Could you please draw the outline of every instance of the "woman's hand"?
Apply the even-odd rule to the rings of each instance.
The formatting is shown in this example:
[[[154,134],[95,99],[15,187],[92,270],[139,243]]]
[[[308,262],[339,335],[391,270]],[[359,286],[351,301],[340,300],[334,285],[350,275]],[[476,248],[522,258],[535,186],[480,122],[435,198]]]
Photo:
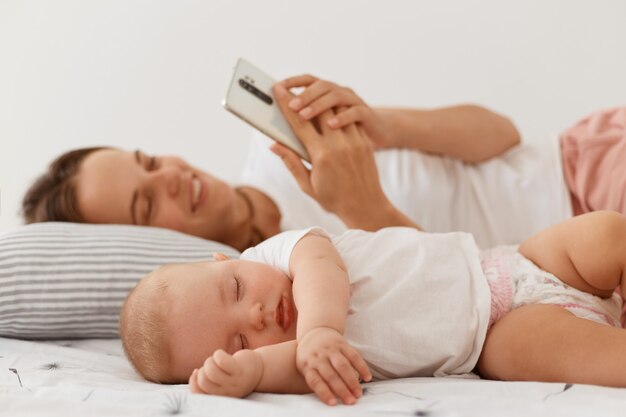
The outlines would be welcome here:
[[[298,343],[296,353],[296,365],[299,371],[304,377],[311,390],[324,402],[329,405],[334,405],[338,396],[344,404],[354,404],[362,394],[359,378],[365,381],[371,380],[372,376],[367,365],[358,351],[348,344],[343,335],[336,330],[326,327],[318,327],[307,332]]]
[[[347,87],[339,86],[329,81],[319,79],[311,75],[300,75],[285,79],[280,83],[288,89],[301,87],[305,88],[301,93],[289,101],[289,108],[296,112],[304,120],[312,120],[328,110],[335,109],[335,117],[329,117],[325,122],[330,129],[339,129],[357,123],[364,129],[367,136],[372,142],[375,148],[381,148],[388,147],[389,141],[389,128],[387,120],[376,111],[367,105],[354,91]]]
[[[348,227],[374,231],[388,226],[401,226],[418,227],[412,221],[391,204],[381,187],[372,145],[365,132],[353,123],[339,129],[333,129],[328,126],[328,121],[337,115],[333,109],[325,110],[314,120],[304,120],[289,107],[288,103],[293,96],[279,83],[274,86],[274,94],[279,105],[288,122],[311,156],[312,168],[308,169],[297,155],[286,147],[278,144],[272,145],[272,151],[280,157],[296,180],[301,190],[313,198],[326,210],[339,216]],[[339,107],[338,112],[342,112],[346,108]],[[313,123],[318,122],[319,132]]]
[[[236,397],[240,398],[248,395],[255,389],[261,378],[263,373],[263,364],[261,359],[255,351],[246,349],[238,351],[233,356],[222,350],[217,350],[211,357],[207,358],[202,367],[194,370],[189,380],[189,384],[191,392]]]

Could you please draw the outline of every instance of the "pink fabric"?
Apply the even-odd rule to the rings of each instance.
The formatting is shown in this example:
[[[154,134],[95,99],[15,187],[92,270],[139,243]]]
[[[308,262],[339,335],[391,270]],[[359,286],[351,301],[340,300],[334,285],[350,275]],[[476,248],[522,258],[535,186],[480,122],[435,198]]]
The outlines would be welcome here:
[[[579,214],[596,210],[613,210],[626,214],[626,107],[595,112],[562,133],[560,140],[562,158],[565,179],[570,192],[574,214]]]
[[[496,247],[483,253],[481,261],[481,265],[487,279],[491,294],[491,307],[488,327],[490,327],[511,310],[513,299],[513,287],[510,273],[505,256],[501,254]]]
[[[526,258],[516,252],[516,246],[501,246],[481,252],[480,257],[481,265],[489,286],[491,295],[491,308],[488,329],[511,310],[525,305],[536,304],[548,304],[561,306],[571,312],[576,316],[612,326],[621,327],[617,301],[613,296],[610,300],[603,300],[590,294],[575,289],[569,286],[550,273],[542,270]],[[624,320],[623,309],[621,319]]]
[[[581,310],[585,310],[603,318],[604,322],[610,326],[616,327],[620,327],[622,326],[621,322],[618,322],[612,318],[608,315],[603,313],[597,309],[587,306],[576,303],[562,303],[560,304],[554,304],[564,308],[570,311],[578,309]]]

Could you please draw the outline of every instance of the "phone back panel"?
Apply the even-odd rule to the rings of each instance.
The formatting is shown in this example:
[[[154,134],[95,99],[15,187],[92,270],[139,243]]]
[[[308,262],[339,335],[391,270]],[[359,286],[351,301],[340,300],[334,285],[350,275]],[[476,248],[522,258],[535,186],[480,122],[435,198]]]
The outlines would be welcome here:
[[[246,60],[239,58],[223,104],[225,108],[276,141],[290,148],[305,160],[310,161],[307,151],[295,135],[280,110],[274,98],[272,91],[274,80]]]

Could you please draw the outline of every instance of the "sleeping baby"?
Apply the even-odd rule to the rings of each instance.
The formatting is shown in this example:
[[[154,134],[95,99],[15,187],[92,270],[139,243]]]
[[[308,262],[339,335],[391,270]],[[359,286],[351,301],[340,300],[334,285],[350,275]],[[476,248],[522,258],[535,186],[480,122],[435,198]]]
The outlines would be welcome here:
[[[579,216],[541,232],[516,247],[500,247],[482,252],[468,233],[431,234],[402,226],[371,232],[351,230],[334,237],[318,228],[284,232],[244,252],[237,261],[215,253],[215,261],[163,266],[140,281],[125,300],[120,319],[120,332],[126,354],[139,373],[150,381],[162,383],[189,383],[192,392],[243,397],[252,392],[299,393],[313,392],[326,404],[355,403],[362,393],[360,381],[406,377],[459,375],[474,371],[486,379],[556,381],[626,387],[626,361],[622,360],[626,346],[626,332],[620,326],[621,299],[613,290],[626,286],[621,278],[626,267],[626,217],[612,212],[596,212]]]

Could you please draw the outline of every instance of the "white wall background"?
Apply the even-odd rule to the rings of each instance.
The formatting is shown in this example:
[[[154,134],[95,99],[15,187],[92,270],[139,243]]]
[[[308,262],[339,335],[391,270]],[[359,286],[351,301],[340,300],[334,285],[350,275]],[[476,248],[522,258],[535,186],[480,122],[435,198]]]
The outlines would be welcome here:
[[[462,102],[477,102],[513,117],[526,140],[548,140],[553,134],[595,108],[626,104],[626,2],[622,0],[408,1],[318,0],[314,1],[136,0],[91,1],[79,0],[0,0],[0,232],[21,223],[18,214],[22,193],[55,155],[72,148],[104,144],[159,153],[176,153],[226,179],[235,181],[242,165],[251,131],[248,127],[220,107],[235,59],[243,55],[276,78],[308,72],[351,86],[372,104],[426,107]]]

